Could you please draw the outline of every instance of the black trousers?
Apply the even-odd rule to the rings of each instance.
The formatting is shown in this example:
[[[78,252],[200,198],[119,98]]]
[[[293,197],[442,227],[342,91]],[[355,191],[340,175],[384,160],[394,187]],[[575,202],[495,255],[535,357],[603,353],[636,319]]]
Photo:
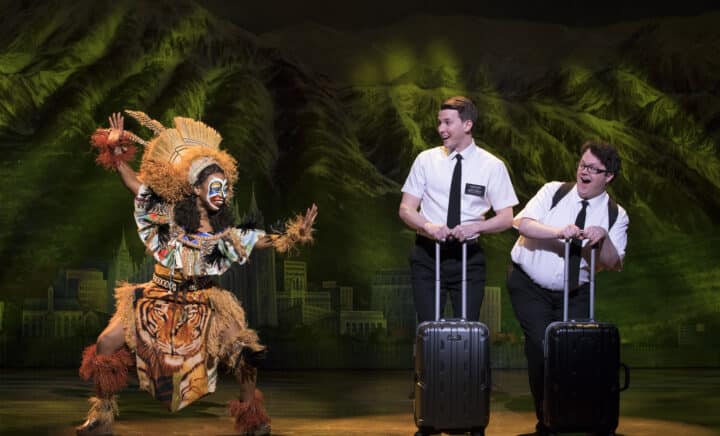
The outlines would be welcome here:
[[[418,236],[409,259],[410,265],[415,308],[417,313],[418,323],[435,320],[435,242],[427,238]],[[462,276],[462,244],[455,242],[441,243],[441,289],[440,311],[441,317],[447,300],[447,294],[441,290],[448,291],[452,302],[454,317],[459,319],[462,314],[461,286]],[[477,241],[469,241],[467,245],[467,321],[479,321],[480,308],[484,297],[485,279],[485,260],[482,248]]]
[[[544,356],[543,343],[547,326],[552,322],[562,320],[563,312],[563,292],[553,291],[541,287],[531,280],[529,276],[516,264],[511,264],[508,274],[507,285],[513,309],[525,336],[525,352],[528,364],[528,373],[530,386],[535,405],[536,414],[539,422],[542,422],[542,409],[544,389]],[[569,293],[568,315],[570,319],[587,319],[589,315],[589,285],[585,284]]]

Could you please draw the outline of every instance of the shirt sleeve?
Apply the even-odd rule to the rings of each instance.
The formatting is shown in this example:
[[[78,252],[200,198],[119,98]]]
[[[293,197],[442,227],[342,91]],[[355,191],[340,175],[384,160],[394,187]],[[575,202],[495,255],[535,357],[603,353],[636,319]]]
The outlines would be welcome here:
[[[161,234],[169,232],[170,216],[170,205],[159,197],[145,185],[141,185],[134,202],[134,217],[138,231],[138,235],[150,253],[152,253],[156,260],[165,266],[171,266],[174,248],[169,247],[168,239]]]
[[[610,239],[614,246],[622,263],[625,255],[627,243],[627,231],[629,224],[629,218],[624,208],[618,205],[618,216],[616,221],[610,229],[609,234]]]
[[[233,262],[241,264],[245,263],[250,255],[254,247],[261,237],[265,235],[265,231],[258,229],[233,229],[227,237],[218,240],[218,248],[223,255],[229,262]]]
[[[495,170],[492,179],[492,185],[488,192],[488,199],[494,211],[501,210],[518,204],[519,202],[516,195],[507,169],[502,161],[500,161]]]
[[[402,192],[407,193],[418,198],[422,198],[426,188],[426,181],[427,181],[425,173],[424,157],[424,153],[420,153],[416,158],[412,166],[409,174],[402,188]]]

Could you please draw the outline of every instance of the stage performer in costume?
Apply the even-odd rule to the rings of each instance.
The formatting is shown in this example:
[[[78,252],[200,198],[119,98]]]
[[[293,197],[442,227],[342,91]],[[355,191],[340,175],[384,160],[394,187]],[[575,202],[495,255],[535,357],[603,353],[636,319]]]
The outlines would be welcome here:
[[[236,226],[228,204],[237,175],[235,159],[219,148],[222,138],[216,131],[199,121],[180,117],[174,118],[174,128],[166,128],[141,112],[125,111],[142,125],[153,131],[155,136],[147,142],[123,128],[123,118],[119,113],[110,116],[110,129],[97,129],[90,143],[99,150],[97,161],[108,169],[116,170],[127,187],[135,196],[135,219],[140,237],[157,262],[151,282],[136,285],[124,284],[116,289],[116,312],[95,343],[84,350],[80,372],[81,378],[93,381],[95,392],[87,419],[77,430],[78,435],[112,434],[112,425],[118,409],[114,394],[126,386],[129,368],[136,366],[140,387],[167,405],[171,411],[177,411],[215,390],[219,363],[228,368],[240,384],[238,399],[229,402],[229,410],[235,421],[235,430],[243,435],[265,435],[270,433],[270,420],[266,413],[261,392],[256,388],[257,360],[265,352],[255,331],[248,328],[242,307],[233,294],[216,286],[211,277],[222,274],[234,263],[245,263],[253,249],[272,247],[280,252],[291,251],[296,244],[311,242],[317,209],[315,205],[271,233],[252,228],[252,222]],[[146,146],[138,175],[128,164],[135,152],[135,142]]]

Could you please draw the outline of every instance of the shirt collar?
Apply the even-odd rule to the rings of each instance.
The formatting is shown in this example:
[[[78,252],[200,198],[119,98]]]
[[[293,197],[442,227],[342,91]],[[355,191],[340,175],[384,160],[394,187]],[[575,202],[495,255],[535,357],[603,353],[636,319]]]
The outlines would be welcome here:
[[[603,204],[607,202],[608,195],[606,191],[603,191],[601,194],[587,200],[588,202],[588,206],[592,209]],[[575,203],[580,203],[584,200],[579,195],[577,191],[577,184],[575,184],[572,191]]]
[[[477,146],[473,140],[463,151],[459,153],[455,150],[446,156],[448,160],[454,160],[456,155],[459,154],[462,156],[463,160],[466,160],[472,157],[477,150]]]

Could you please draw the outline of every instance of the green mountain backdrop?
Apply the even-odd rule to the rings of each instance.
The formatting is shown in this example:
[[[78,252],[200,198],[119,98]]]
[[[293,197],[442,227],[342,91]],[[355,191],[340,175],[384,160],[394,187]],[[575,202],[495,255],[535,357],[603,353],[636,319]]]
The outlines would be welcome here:
[[[663,18],[580,29],[558,25],[457,16],[416,16],[371,30],[345,31],[308,23],[261,35],[249,33],[190,1],[80,1],[72,6],[59,1],[34,3],[0,2],[5,12],[0,29],[0,175],[0,247],[2,296],[10,300],[42,295],[58,270],[90,259],[111,257],[123,232],[132,236],[131,198],[115,177],[96,166],[88,142],[89,135],[110,113],[125,108],[142,110],[167,124],[176,114],[200,118],[223,133],[225,147],[239,160],[242,183],[235,188],[241,207],[249,201],[253,187],[267,223],[301,210],[314,201],[320,208],[316,246],[301,255],[309,260],[310,280],[337,280],[367,292],[370,276],[380,268],[404,266],[413,236],[396,218],[401,186],[416,153],[438,144],[434,121],[439,103],[450,95],[466,94],[482,109],[475,136],[507,163],[522,206],[546,180],[564,180],[573,177],[580,143],[593,137],[617,144],[625,166],[610,191],[632,218],[625,271],[599,277],[598,318],[619,323],[627,342],[674,344],[679,327],[690,326],[713,342],[720,332],[720,252],[717,248],[720,210],[720,56],[720,13],[684,18]],[[484,238],[490,266],[488,284],[504,286],[504,273],[515,234],[509,232]],[[508,303],[503,306],[503,327],[517,331]],[[141,244],[129,237],[135,258],[143,257]],[[130,124],[135,133],[148,137],[150,133]]]

